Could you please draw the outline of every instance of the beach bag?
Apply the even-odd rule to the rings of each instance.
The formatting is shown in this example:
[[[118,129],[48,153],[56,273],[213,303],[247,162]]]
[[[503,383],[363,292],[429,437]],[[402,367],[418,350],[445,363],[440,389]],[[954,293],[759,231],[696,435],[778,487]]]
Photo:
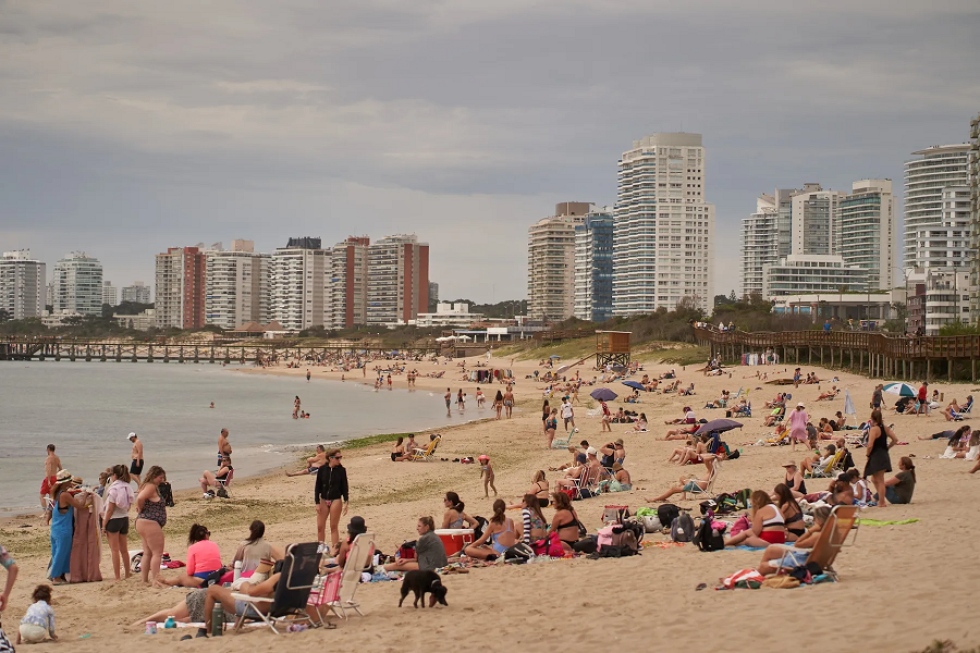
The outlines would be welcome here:
[[[409,542],[404,542],[398,549],[397,556],[404,560],[416,559],[416,541],[411,541]]]
[[[702,518],[697,531],[692,541],[702,552],[710,552],[724,549],[724,545],[723,529],[715,528],[711,515]]]
[[[639,554],[639,544],[635,532],[631,529],[624,526],[614,526],[610,546],[620,549],[622,556],[630,556]]]
[[[671,539],[675,542],[690,542],[693,538],[695,534],[695,525],[691,516],[687,512],[683,512],[672,522],[671,531]]]
[[[158,490],[158,494],[165,503],[167,507],[175,507],[171,483],[167,482],[159,483]]]
[[[644,529],[645,533],[652,533],[661,531],[663,527],[659,519],[656,515],[649,515],[638,518]]]
[[[506,550],[504,554],[504,560],[512,562],[516,564],[524,564],[536,555],[530,546],[523,542],[519,542]]]
[[[556,532],[550,532],[545,539],[538,540],[532,544],[535,555],[540,556],[559,557],[564,557],[565,552],[560,540]]]
[[[473,518],[477,521],[477,525],[474,531],[474,541],[475,541],[481,538],[486,527],[489,523],[487,519],[481,516],[477,516]]]
[[[613,525],[607,525],[597,531],[597,547],[600,552],[605,546],[609,546],[613,544]]]
[[[628,506],[620,505],[607,505],[604,509],[601,519],[604,524],[615,523],[621,523],[625,520],[630,517]]]
[[[670,527],[675,519],[680,515],[680,510],[676,505],[667,503],[657,507],[657,516],[663,527]]]
[[[733,537],[746,530],[751,527],[751,522],[747,515],[743,514],[735,521],[731,528],[730,535]]]
[[[743,588],[752,589],[759,589],[766,578],[755,569],[747,568],[738,571],[726,578],[722,579],[722,586],[727,589]]]

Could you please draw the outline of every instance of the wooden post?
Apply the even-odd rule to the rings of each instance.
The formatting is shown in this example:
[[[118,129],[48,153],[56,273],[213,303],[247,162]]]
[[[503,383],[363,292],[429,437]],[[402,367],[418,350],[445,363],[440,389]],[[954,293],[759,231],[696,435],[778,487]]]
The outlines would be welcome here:
[[[926,376],[925,380],[928,382],[931,381],[931,358],[927,358],[926,361]]]
[[[952,357],[947,359],[948,367],[947,373],[948,382],[952,382],[953,378],[953,361]]]

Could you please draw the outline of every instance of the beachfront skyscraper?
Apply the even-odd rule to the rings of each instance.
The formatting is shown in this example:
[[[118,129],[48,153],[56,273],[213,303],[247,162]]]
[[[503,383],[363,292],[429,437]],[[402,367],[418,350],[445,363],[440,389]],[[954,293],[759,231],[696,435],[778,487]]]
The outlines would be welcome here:
[[[96,259],[88,256],[83,252],[72,252],[56,263],[52,279],[53,287],[53,313],[88,315],[101,315],[102,305],[102,264]]]
[[[104,281],[102,289],[102,305],[117,306],[119,303],[119,289],[112,285],[111,281]]]
[[[528,317],[536,320],[559,321],[572,317],[574,313],[575,267],[575,228],[583,223],[592,204],[586,202],[563,202],[556,205],[554,215],[538,221],[528,229]]]
[[[254,241],[235,239],[229,250],[215,249],[207,251],[205,305],[206,323],[215,325],[225,329],[236,329],[250,322],[265,324],[270,321],[270,255],[254,252]]]
[[[657,133],[634,142],[632,149],[625,151],[618,164],[618,194],[614,211],[613,314],[625,316],[650,313],[661,307],[671,310],[684,301],[710,311],[712,282],[714,207],[705,202],[705,152],[700,134],[682,133]]]
[[[151,291],[150,287],[145,285],[143,281],[135,281],[132,285],[123,287],[121,291],[121,297],[123,302],[141,303],[146,304],[151,303]]]
[[[366,319],[368,324],[374,325],[404,323],[415,319],[419,313],[425,313],[428,307],[429,259],[429,244],[420,243],[414,234],[388,236],[368,246],[368,273]]]
[[[865,179],[853,183],[851,193],[839,201],[840,221],[840,245],[839,252],[848,265],[856,266],[867,271],[867,289],[872,290],[890,290],[894,285],[896,243],[895,245],[896,230],[891,179]]]
[[[975,324],[980,320],[980,113],[970,123],[969,180],[971,195],[971,273],[970,277],[971,299],[971,322]]]
[[[775,196],[763,193],[757,199],[756,211],[742,220],[741,231],[741,286],[743,296],[761,294],[763,287],[763,267],[768,264],[772,264],[779,260],[778,239],[780,232],[777,225],[778,217]]]
[[[276,249],[271,258],[270,267],[271,317],[288,330],[298,331],[324,325],[330,321],[326,319],[329,306],[327,299],[327,282],[331,269],[330,250],[321,248],[321,238],[289,238],[286,247]]]
[[[328,281],[328,298],[330,318],[325,326],[332,329],[352,328],[356,325],[367,325],[367,316],[370,238],[366,236],[357,237],[351,236],[332,247],[331,262],[331,270]]]
[[[155,294],[155,315],[158,328],[198,329],[206,324],[205,306],[206,278],[206,254],[197,247],[173,247],[162,253],[156,255],[155,276],[156,289]]]
[[[604,322],[612,317],[613,214],[610,209],[589,212],[582,223],[575,226],[574,263],[574,316],[580,319],[598,322]]]
[[[40,317],[45,309],[46,293],[46,264],[33,258],[29,250],[4,251],[0,260],[0,310],[6,313],[7,319],[16,320]]]
[[[970,144],[932,146],[912,153],[919,158],[905,162],[905,180],[904,269],[925,268],[925,261],[916,249],[917,233],[933,228],[939,229],[942,223],[943,189],[952,186],[969,187],[968,163]]]

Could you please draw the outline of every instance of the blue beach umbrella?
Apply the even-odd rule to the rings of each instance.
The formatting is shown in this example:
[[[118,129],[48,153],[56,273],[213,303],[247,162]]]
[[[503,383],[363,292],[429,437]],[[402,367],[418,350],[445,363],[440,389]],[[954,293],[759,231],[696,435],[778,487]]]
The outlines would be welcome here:
[[[742,428],[743,424],[733,420],[725,418],[719,418],[721,419],[712,420],[701,425],[693,435],[700,435],[704,433],[716,432],[721,433],[737,428]]]
[[[590,392],[590,396],[594,399],[598,400],[611,401],[616,399],[619,396],[611,390],[607,388],[599,388]]]
[[[634,389],[641,390],[645,390],[644,386],[639,382],[631,380],[627,380],[622,382],[622,384]]]
[[[899,382],[894,383],[890,383],[883,386],[883,392],[902,396],[913,397],[917,396],[917,389],[907,383]]]

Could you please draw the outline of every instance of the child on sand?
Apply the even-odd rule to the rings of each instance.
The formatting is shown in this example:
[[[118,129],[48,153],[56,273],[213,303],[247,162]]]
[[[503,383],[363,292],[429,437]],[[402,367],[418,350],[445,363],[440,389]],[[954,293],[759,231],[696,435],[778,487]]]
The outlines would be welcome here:
[[[484,482],[485,497],[489,498],[488,488],[494,490],[494,497],[498,494],[494,484],[494,473],[491,465],[489,456],[484,454],[478,457],[481,467],[481,477]]]
[[[52,589],[50,585],[44,584],[37,586],[32,594],[33,604],[29,606],[20,624],[16,645],[41,643],[49,638],[53,641],[57,641],[58,637],[55,633],[55,616],[50,604],[52,597]]]

